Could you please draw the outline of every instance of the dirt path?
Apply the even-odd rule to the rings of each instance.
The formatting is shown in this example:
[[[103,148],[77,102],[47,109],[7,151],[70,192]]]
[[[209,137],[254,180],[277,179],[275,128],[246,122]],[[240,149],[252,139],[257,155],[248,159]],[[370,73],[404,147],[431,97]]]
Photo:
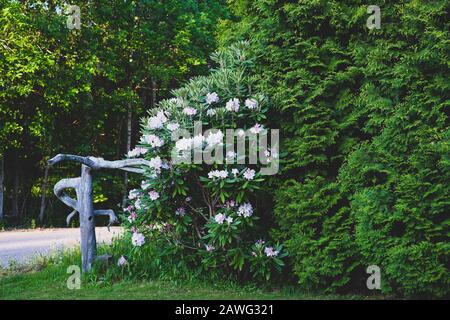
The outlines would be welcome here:
[[[22,263],[30,260],[37,255],[47,255],[59,249],[71,247],[78,245],[80,240],[80,230],[77,228],[64,228],[60,229],[24,230],[0,232],[0,266],[7,267],[11,260]],[[110,243],[113,237],[116,237],[124,231],[119,227],[111,227],[109,232],[106,227],[100,227],[96,229],[97,243]]]

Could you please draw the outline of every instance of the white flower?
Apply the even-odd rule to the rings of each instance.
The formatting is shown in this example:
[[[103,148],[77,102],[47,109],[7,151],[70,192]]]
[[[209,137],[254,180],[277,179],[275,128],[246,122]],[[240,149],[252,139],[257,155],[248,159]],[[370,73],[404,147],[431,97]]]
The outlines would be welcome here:
[[[153,116],[148,119],[148,127],[153,130],[162,128],[164,123],[168,120],[163,111],[159,111],[156,116]]]
[[[208,178],[212,179],[214,178],[218,178],[223,179],[227,178],[228,174],[229,173],[225,170],[213,170],[208,173]]]
[[[139,190],[135,189],[129,191],[128,199],[131,200],[136,199],[139,195]]]
[[[141,138],[141,142],[151,145],[153,148],[158,147],[160,147],[164,145],[164,140],[161,139],[157,136],[153,134],[148,134],[150,135],[145,135]]]
[[[121,256],[118,261],[117,265],[120,267],[126,265],[128,263],[125,257],[123,256]]]
[[[149,167],[150,167],[158,173],[161,171],[162,163],[162,161],[160,157],[158,156],[155,157],[149,160]]]
[[[206,103],[209,105],[213,103],[217,103],[219,101],[219,97],[216,92],[211,92],[213,93],[207,93],[206,98]]]
[[[216,115],[216,113],[217,113],[215,109],[208,109],[206,113],[206,115],[211,117],[212,116]]]
[[[249,217],[253,214],[253,209],[252,205],[248,202],[241,205],[240,205],[237,212],[238,216]]]
[[[190,107],[186,107],[183,109],[183,113],[189,116],[192,116],[196,114],[197,112],[198,111],[194,108]]]
[[[231,217],[227,217],[226,220],[227,223],[230,224],[233,222],[233,218]]]
[[[157,192],[153,190],[149,192],[150,199],[153,201],[157,200],[159,197],[159,196],[158,192]]]
[[[201,148],[203,147],[203,143],[205,140],[204,136],[200,134],[199,134],[191,139],[193,147],[196,148]]]
[[[226,104],[226,110],[233,112],[238,112],[240,107],[240,102],[238,98],[232,98],[234,99],[230,99]]]
[[[177,130],[178,128],[179,130],[180,125],[177,123],[168,123],[167,125],[167,129],[172,132]]]
[[[239,170],[235,168],[234,167],[231,171],[231,172],[234,176],[235,177],[239,174]]]
[[[246,180],[253,180],[255,175],[255,170],[247,168],[244,173],[243,175]]]
[[[223,138],[224,136],[221,130],[219,130],[215,133],[210,132],[207,138],[206,137],[206,142],[209,147],[213,147],[217,145],[219,145],[223,143]]]
[[[224,220],[225,222],[226,216],[224,214],[218,213],[220,214],[215,215],[214,220],[215,218],[216,223],[221,224],[223,224]]]
[[[141,233],[134,232],[132,236],[132,243],[133,245],[138,247],[142,246],[145,242],[145,236]]]
[[[226,153],[226,157],[230,159],[234,159],[236,157],[236,153],[233,151],[229,151]]]
[[[214,249],[215,251],[215,247],[212,245],[208,245],[210,244],[206,245],[205,246],[206,250],[209,252],[213,251]]]
[[[142,208],[141,204],[141,200],[140,198],[136,200],[134,204],[135,208],[138,210],[140,210]]]
[[[255,134],[258,134],[264,129],[263,126],[257,123],[253,126],[253,127],[249,129],[250,131],[251,132]]]
[[[188,138],[183,138],[176,141],[175,146],[178,151],[187,151],[191,149],[192,145],[192,139]]]
[[[137,147],[132,150],[130,150],[127,154],[128,157],[131,158],[137,157],[148,152],[148,149],[140,147]]]
[[[256,100],[254,99],[246,99],[245,102],[245,106],[250,109],[252,110],[257,108],[258,104]]]

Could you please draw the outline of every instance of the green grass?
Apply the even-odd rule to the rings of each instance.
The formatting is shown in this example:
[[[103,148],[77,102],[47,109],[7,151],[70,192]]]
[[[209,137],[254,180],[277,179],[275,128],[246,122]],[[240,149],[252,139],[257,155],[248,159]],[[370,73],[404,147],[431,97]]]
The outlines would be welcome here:
[[[67,288],[67,279],[71,276],[67,272],[67,267],[71,265],[79,265],[80,259],[79,250],[68,250],[60,252],[50,257],[39,257],[33,263],[25,265],[14,265],[8,270],[0,269],[0,300],[23,299],[66,300],[87,299],[111,299],[115,300],[140,299],[160,300],[171,299],[179,300],[204,299],[218,300],[225,299],[248,300],[278,299],[282,300],[295,299],[305,299],[309,300],[322,299],[378,299],[383,297],[370,297],[354,295],[326,295],[301,292],[299,288],[288,287],[276,290],[264,290],[254,285],[242,286],[232,282],[210,283],[212,282],[186,281],[182,282],[155,280],[124,280],[113,282],[106,282],[94,273],[82,278],[81,288],[77,290],[71,290]],[[99,247],[100,251],[107,251],[110,247]]]
[[[311,295],[298,293],[287,290],[283,290],[268,292],[249,287],[238,287],[226,288],[212,285],[185,283],[181,284],[159,281],[147,281],[143,282],[131,281],[126,281],[110,284],[94,283],[90,282],[81,286],[80,290],[69,290],[66,285],[67,276],[59,267],[49,267],[41,271],[28,272],[17,274],[0,276],[0,299],[100,299],[156,299],[160,300],[169,299],[243,299],[316,299],[359,299],[363,297],[357,296]]]
[[[60,299],[112,299],[116,300],[133,299],[153,299],[157,300],[172,299],[188,300],[193,299],[235,299],[240,300],[283,299],[363,299],[368,297],[356,296],[318,295],[301,293],[289,288],[273,291],[265,291],[252,286],[242,286],[231,284],[179,283],[156,280],[137,281],[127,280],[114,283],[105,283],[101,281],[83,280],[80,290],[68,290],[66,283],[68,276],[65,263],[58,265],[45,265],[41,270],[35,265],[26,269],[22,268],[10,271],[0,270],[0,300],[11,299],[43,299],[47,300]]]

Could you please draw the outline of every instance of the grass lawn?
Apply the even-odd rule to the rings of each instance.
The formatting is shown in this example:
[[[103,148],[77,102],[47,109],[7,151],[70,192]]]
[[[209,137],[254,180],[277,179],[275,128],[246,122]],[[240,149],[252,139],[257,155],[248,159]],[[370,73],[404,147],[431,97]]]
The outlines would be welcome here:
[[[355,296],[321,295],[304,294],[287,289],[269,292],[251,287],[240,287],[236,285],[218,286],[202,284],[178,284],[160,281],[125,281],[112,284],[92,283],[83,284],[79,290],[69,290],[66,285],[66,281],[69,275],[65,273],[65,269],[57,266],[49,266],[40,271],[10,272],[0,271],[0,299],[115,299],[119,300],[126,299],[152,299],[156,300],[173,299],[247,299],[335,299],[364,299],[369,297]]]

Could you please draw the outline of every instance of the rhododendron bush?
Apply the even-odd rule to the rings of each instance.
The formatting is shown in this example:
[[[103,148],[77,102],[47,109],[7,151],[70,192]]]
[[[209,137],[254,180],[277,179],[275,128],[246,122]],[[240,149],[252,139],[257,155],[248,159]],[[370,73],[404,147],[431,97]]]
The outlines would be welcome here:
[[[206,270],[224,271],[249,274],[258,278],[269,279],[274,270],[280,270],[283,265],[282,258],[287,255],[280,245],[270,243],[263,223],[258,216],[258,207],[262,186],[267,177],[262,174],[261,168],[278,161],[278,149],[273,145],[262,148],[261,144],[251,144],[251,135],[266,134],[264,123],[269,106],[268,99],[255,88],[251,74],[252,58],[248,43],[243,42],[217,52],[211,57],[219,68],[211,70],[208,76],[195,78],[173,93],[175,97],[160,102],[158,108],[150,111],[149,116],[142,121],[142,134],[139,145],[129,153],[127,157],[144,157],[148,162],[145,172],[145,178],[140,187],[129,192],[129,203],[125,210],[124,223],[128,229],[133,250],[128,256],[135,257],[147,246],[154,246],[157,255],[156,260],[161,263],[168,261]],[[243,154],[237,151],[226,137],[230,129],[234,130],[235,136],[247,141],[248,147]],[[250,151],[254,151],[263,157],[263,161],[249,161]]]

